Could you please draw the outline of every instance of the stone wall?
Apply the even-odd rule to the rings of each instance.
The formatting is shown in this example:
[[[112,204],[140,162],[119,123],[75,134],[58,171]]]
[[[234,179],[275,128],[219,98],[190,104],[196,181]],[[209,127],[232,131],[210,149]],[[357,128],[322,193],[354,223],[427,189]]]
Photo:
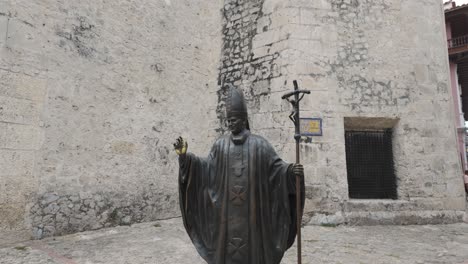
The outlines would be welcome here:
[[[428,223],[460,221],[465,207],[460,163],[457,152],[452,100],[448,85],[448,70],[442,7],[439,0],[241,0],[207,1],[146,0],[137,2],[119,1],[69,1],[45,0],[40,2],[0,0],[0,39],[0,229],[31,232],[38,237],[178,216],[177,159],[171,144],[178,135],[188,138],[190,151],[202,156],[207,153],[216,136],[224,132],[224,86],[230,82],[244,90],[249,105],[249,120],[253,133],[266,137],[285,161],[294,162],[293,126],[288,117],[291,107],[280,95],[292,89],[292,81],[297,80],[302,88],[313,91],[303,102],[301,116],[323,118],[323,137],[305,138],[301,145],[302,162],[306,170],[306,221],[313,223]],[[344,133],[347,128],[375,129],[387,126],[393,129],[393,149],[398,188],[398,200],[351,200],[348,195]]]
[[[1,0],[0,6],[0,228],[4,230],[34,230],[34,236],[38,237],[178,216],[177,171],[177,156],[172,150],[172,142],[180,135],[189,138],[190,150],[196,153],[207,153],[215,135],[217,75],[220,51],[221,13],[222,5],[215,1],[176,1],[172,0],[122,1],[15,1]]]
[[[244,90],[249,101],[250,122],[253,132],[267,137],[285,160],[294,161],[293,127],[287,117],[291,107],[280,98],[284,92],[292,89],[292,80],[298,80],[301,88],[312,90],[312,94],[303,100],[302,117],[318,117],[323,119],[323,137],[305,138],[301,146],[302,161],[306,169],[306,185],[307,197],[305,222],[318,223],[328,222],[341,223],[438,223],[461,221],[465,205],[460,163],[457,153],[452,100],[448,84],[448,72],[443,13],[440,1],[378,0],[354,0],[282,1],[278,0],[250,1],[225,1],[223,27],[223,63],[220,73],[220,83],[233,81]],[[398,189],[398,200],[349,200],[344,135],[346,129],[362,129],[393,129],[393,150]],[[225,104],[221,95],[218,100],[219,106]]]
[[[217,111],[220,122],[220,132],[224,132],[224,114],[225,84],[229,83],[242,88],[253,112],[257,111],[261,98],[267,95],[271,92],[270,87],[270,80],[281,75],[276,61],[279,56],[279,52],[270,52],[262,54],[257,54],[253,52],[258,47],[258,43],[254,42],[261,33],[269,31],[269,16],[263,11],[264,0],[254,0],[250,1],[236,0],[226,0],[223,10],[223,44],[221,58],[221,64],[219,78],[220,89],[218,93],[218,106]],[[266,47],[271,44],[267,38],[261,46]],[[270,37],[270,40],[279,41]],[[254,126],[258,124],[251,124]]]

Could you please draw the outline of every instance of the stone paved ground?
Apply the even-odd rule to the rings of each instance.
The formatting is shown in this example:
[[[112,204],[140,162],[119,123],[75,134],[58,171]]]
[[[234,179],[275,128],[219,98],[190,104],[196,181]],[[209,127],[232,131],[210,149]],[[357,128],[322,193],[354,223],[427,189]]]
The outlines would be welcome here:
[[[108,263],[117,264],[121,263],[136,264],[148,263],[165,264],[200,264],[204,263],[197,255],[186,234],[179,218],[157,222],[140,224],[129,227],[118,227],[35,241],[8,244],[4,240],[0,245],[0,263],[4,264],[17,263],[52,263],[81,264]],[[303,229],[303,263],[344,263],[348,264],[357,263],[464,263],[468,264],[468,224],[454,224],[452,225],[422,226],[348,226],[330,227],[308,226]],[[286,254],[283,264],[296,264],[295,247]]]

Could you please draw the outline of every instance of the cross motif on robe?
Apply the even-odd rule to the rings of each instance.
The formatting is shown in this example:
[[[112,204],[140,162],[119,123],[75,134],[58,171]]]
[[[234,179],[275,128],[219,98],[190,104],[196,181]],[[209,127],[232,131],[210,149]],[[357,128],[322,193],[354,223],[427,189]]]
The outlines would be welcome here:
[[[228,245],[229,246],[228,250],[230,255],[243,254],[240,252],[246,245],[241,238],[232,238]]]
[[[230,199],[234,205],[238,205],[236,206],[242,205],[243,201],[247,200],[246,199],[246,192],[247,192],[243,186],[241,186],[235,185],[231,190],[231,197]]]
[[[233,172],[233,174],[237,177],[238,177],[242,176],[243,168],[244,170],[244,165],[241,163],[237,164],[236,164],[232,166]]]

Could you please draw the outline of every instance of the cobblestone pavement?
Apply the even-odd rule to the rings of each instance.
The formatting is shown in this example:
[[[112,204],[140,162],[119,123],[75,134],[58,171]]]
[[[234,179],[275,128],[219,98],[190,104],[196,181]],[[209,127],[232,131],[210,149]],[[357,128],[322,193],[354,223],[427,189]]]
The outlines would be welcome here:
[[[179,218],[156,222],[139,224],[128,227],[119,227],[87,232],[35,241],[29,241],[7,245],[0,246],[0,263],[4,264],[17,263],[50,263],[83,264],[108,263],[117,264],[121,263],[136,264],[148,263],[165,264],[200,264],[204,263],[191,244]],[[468,224],[460,224],[429,226],[344,226],[332,227],[308,226],[303,229],[303,264],[322,263],[427,263],[459,263],[468,264]],[[291,264],[296,263],[296,248],[290,248],[281,264]]]

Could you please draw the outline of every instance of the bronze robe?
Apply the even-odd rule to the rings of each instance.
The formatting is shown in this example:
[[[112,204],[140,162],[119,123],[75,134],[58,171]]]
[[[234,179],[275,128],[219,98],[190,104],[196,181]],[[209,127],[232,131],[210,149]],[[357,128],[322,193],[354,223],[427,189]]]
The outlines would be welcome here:
[[[281,160],[271,146],[263,137],[248,134],[240,142],[233,140],[232,136],[224,136],[217,140],[207,158],[200,158],[188,152],[185,160],[180,162],[179,183],[180,204],[184,225],[199,254],[210,264],[228,264],[232,263],[253,264],[279,264],[285,252],[293,244],[296,235],[295,178],[291,170],[291,165]],[[302,208],[304,204],[304,182],[301,182],[301,194]]]

